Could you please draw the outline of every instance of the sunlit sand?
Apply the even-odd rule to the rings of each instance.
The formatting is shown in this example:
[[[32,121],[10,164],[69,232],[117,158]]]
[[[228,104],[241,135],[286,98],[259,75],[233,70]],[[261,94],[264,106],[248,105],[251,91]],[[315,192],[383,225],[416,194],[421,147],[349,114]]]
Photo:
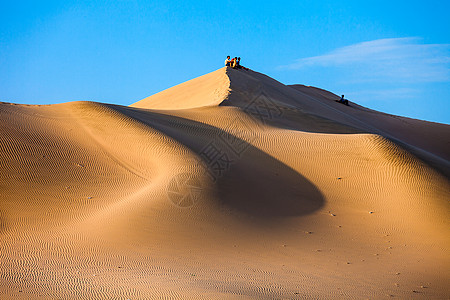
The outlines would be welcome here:
[[[245,298],[258,299],[382,299],[392,297],[404,299],[447,299],[450,294],[449,220],[450,126],[385,114],[365,108],[351,101],[349,107],[336,102],[339,96],[317,88],[300,85],[287,86],[258,72],[223,68],[144,99],[128,107],[94,102],[75,102],[43,106],[0,103],[0,299],[148,299],[152,298],[219,299]]]

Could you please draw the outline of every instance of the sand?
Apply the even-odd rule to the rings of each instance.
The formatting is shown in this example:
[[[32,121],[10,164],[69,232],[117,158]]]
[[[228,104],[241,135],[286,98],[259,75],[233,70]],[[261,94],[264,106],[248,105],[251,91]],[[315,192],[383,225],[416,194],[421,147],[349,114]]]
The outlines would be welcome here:
[[[287,86],[258,72],[223,68],[142,100],[128,107],[94,102],[74,102],[45,106],[0,103],[0,299],[382,299],[394,297],[402,299],[448,299],[450,295],[449,217],[450,165],[450,126],[390,115],[367,109],[352,102],[347,106],[337,103],[338,96],[317,88],[300,85]]]

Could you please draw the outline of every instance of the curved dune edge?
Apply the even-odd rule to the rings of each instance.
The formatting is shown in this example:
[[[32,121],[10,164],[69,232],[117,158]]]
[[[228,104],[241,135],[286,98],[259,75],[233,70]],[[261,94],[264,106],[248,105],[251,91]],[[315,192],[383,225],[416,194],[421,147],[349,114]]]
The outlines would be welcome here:
[[[346,107],[334,102],[332,94],[308,88],[290,88],[260,73],[221,69],[143,100],[129,107],[91,102],[77,102],[46,106],[0,104],[0,292],[1,298],[106,298],[175,298],[198,299],[225,298],[314,298],[318,299],[367,298],[381,299],[390,297],[440,299],[448,297],[449,259],[449,175],[428,162],[446,162],[449,126],[368,112],[357,106]],[[440,140],[424,146],[413,134],[423,138]],[[413,124],[414,134],[398,124]]]

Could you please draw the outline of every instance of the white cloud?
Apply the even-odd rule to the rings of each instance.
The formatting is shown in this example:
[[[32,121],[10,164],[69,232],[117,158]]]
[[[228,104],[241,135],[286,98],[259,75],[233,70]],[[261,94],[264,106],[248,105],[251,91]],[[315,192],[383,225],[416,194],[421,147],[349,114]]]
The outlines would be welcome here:
[[[279,67],[282,69],[303,69],[313,67],[329,67],[350,68],[350,70],[346,70],[346,74],[358,81],[387,81],[392,82],[392,80],[399,82],[442,82],[450,80],[450,44],[421,44],[419,38],[402,38],[382,39],[360,43],[336,49],[324,55],[302,58],[289,65]]]

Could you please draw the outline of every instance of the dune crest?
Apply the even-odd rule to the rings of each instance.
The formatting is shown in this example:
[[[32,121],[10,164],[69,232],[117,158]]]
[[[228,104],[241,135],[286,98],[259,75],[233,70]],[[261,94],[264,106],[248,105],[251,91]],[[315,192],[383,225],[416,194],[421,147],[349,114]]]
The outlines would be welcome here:
[[[131,105],[131,107],[154,109],[163,109],[167,110],[174,109],[186,109],[200,107],[215,106],[221,103],[227,96],[229,87],[229,78],[226,76],[225,67],[218,70],[183,83],[141,100]]]
[[[449,150],[450,126],[384,114],[352,103],[347,107],[334,101],[340,97],[321,89],[299,85],[287,86],[259,72],[222,68],[126,106],[89,102],[77,102],[43,106],[0,104],[0,298],[80,298],[180,298],[184,299],[239,298],[333,299],[364,298],[442,299],[449,297],[448,280],[450,276],[448,198],[450,191]]]

